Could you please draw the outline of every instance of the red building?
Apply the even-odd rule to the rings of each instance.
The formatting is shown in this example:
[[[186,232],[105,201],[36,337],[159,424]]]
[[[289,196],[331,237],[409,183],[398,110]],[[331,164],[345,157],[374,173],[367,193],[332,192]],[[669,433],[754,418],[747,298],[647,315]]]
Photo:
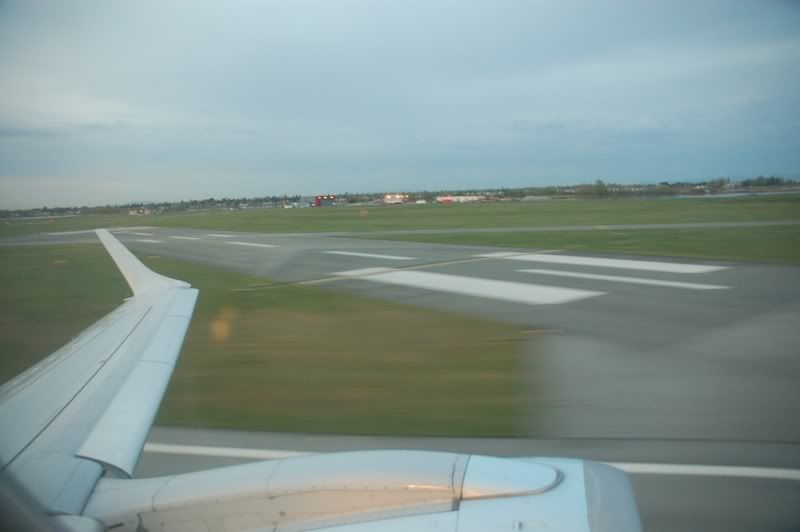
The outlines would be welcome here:
[[[314,206],[317,207],[331,206],[335,205],[336,198],[335,195],[318,195],[315,197]]]

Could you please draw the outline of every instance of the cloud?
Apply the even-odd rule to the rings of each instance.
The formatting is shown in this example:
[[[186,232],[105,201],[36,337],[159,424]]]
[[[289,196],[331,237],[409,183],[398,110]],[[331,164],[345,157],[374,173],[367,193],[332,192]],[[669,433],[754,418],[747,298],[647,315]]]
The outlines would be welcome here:
[[[45,5],[22,1],[0,3],[0,183],[3,206],[22,205],[13,198],[48,197],[55,181],[74,187],[90,203],[117,195],[116,203],[139,198],[178,197],[192,190],[207,196],[271,193],[515,185],[584,180],[598,174],[622,181],[648,178],[797,171],[800,156],[785,147],[798,134],[800,43],[796,30],[800,12],[792,3],[680,2],[651,5],[632,1],[548,3],[517,0],[463,2],[286,0],[282,1],[108,3],[96,1]],[[117,175],[112,187],[103,179]],[[53,194],[49,204],[67,196]]]

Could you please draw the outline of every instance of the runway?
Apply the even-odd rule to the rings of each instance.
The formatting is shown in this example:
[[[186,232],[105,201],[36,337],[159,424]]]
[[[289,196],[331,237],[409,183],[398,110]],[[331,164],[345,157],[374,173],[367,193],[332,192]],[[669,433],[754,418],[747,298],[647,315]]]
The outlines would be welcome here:
[[[535,434],[550,437],[704,438],[718,440],[800,442],[800,423],[786,421],[800,419],[800,395],[796,324],[800,315],[800,268],[792,266],[610,255],[578,255],[550,250],[526,251],[304,235],[274,235],[160,228],[134,228],[115,233],[136,252],[191,260],[269,278],[276,283],[305,283],[430,308],[447,310],[515,324],[546,342],[544,354],[537,354],[537,366],[546,371],[531,384],[546,391],[548,401],[537,406]],[[90,232],[26,237],[26,241],[53,242],[94,241]]]
[[[213,443],[214,435],[202,444],[267,449],[330,451],[365,445],[445,448],[509,456],[560,455],[628,463],[800,469],[800,359],[797,348],[800,307],[800,268],[792,266],[613,255],[563,253],[557,250],[511,250],[312,235],[273,235],[159,228],[135,228],[116,233],[134,251],[201,262],[270,279],[278,283],[304,283],[436,309],[448,310],[514,324],[544,342],[544,350],[533,352],[538,370],[530,383],[546,397],[535,406],[533,440],[361,440],[277,439]],[[796,501],[800,500],[799,481],[707,475],[634,473],[635,486],[648,530],[786,530],[800,527]],[[188,469],[235,463],[243,458],[146,454],[139,472],[150,474],[184,464]],[[94,241],[91,234],[76,233],[2,239],[6,242],[45,243]],[[166,433],[155,430],[151,441],[162,444]]]

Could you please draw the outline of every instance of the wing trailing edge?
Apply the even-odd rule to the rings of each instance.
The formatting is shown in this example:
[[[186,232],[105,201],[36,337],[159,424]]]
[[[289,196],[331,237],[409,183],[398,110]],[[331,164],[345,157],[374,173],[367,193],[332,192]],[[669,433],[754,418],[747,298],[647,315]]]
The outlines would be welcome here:
[[[148,434],[174,369],[193,311],[198,293],[196,289],[172,289],[166,313],[158,319],[155,329],[144,326],[133,332],[133,343],[139,343],[136,337],[144,331],[149,338],[138,359],[130,370],[122,385],[77,452],[77,456],[95,461],[128,477],[132,477]]]

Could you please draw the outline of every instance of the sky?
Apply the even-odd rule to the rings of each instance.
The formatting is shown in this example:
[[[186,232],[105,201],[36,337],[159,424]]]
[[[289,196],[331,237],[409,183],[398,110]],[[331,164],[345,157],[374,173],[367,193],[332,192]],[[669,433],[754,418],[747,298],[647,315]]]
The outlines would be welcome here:
[[[800,2],[789,0],[620,1],[466,0],[374,0],[88,1],[0,0],[0,208],[95,205],[221,197],[535,186],[589,182],[635,183],[762,175],[800,176]]]

